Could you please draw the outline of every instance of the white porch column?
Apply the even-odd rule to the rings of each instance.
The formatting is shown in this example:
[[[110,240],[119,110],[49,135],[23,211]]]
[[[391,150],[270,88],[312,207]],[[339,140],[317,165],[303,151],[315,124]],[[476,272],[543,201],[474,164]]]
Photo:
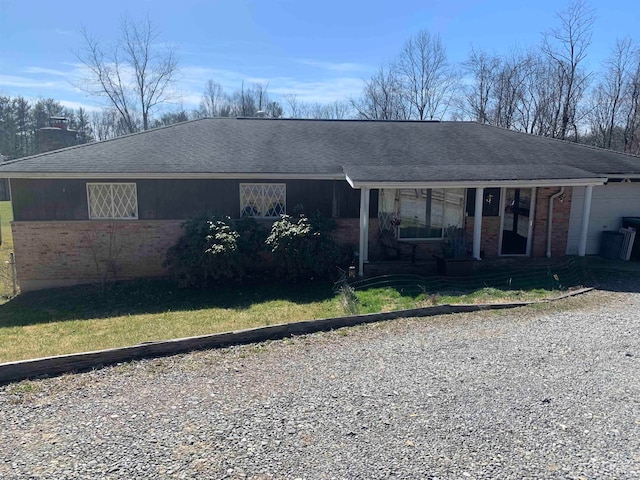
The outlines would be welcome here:
[[[531,192],[529,219],[527,238],[528,238],[526,250],[526,254],[529,258],[531,256],[532,252],[533,241],[532,240],[533,236],[535,213],[537,191],[537,187],[532,187]]]
[[[587,238],[591,205],[593,186],[586,186],[585,190],[583,208],[582,215],[580,235],[578,249],[578,256],[585,256],[586,252]]]
[[[475,195],[474,225],[473,238],[473,258],[479,260],[481,259],[480,253],[481,237],[482,221],[482,217],[484,198],[484,188],[476,188]]]
[[[358,268],[359,276],[363,276],[364,263],[368,260],[368,252],[369,206],[370,188],[361,187],[360,211],[359,234],[359,263]]]

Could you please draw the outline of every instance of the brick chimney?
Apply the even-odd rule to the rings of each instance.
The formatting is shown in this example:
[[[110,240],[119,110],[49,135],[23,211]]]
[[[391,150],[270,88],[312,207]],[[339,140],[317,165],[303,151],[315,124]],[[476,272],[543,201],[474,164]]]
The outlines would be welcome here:
[[[38,153],[42,153],[72,146],[78,144],[76,131],[68,128],[68,119],[64,117],[50,117],[49,122],[49,126],[41,128],[38,133]]]

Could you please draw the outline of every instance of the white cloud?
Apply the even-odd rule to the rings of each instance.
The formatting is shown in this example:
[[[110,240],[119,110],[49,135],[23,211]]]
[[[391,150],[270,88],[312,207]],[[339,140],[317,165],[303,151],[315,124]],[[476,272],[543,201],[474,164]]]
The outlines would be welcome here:
[[[63,100],[57,100],[60,104],[67,108],[74,110],[81,108],[88,112],[97,111],[101,111],[103,108],[103,106],[89,103],[85,101],[80,102],[80,101],[61,99]]]
[[[258,75],[244,67],[236,69],[226,69],[214,68],[198,65],[181,65],[173,90],[172,101],[157,111],[171,110],[179,106],[188,110],[198,108],[207,81],[212,80],[220,84],[228,95],[240,88],[243,82],[249,87],[255,83],[268,84],[268,92],[271,98],[282,103],[284,95],[295,94],[300,101],[325,104],[359,95],[362,90],[362,79],[339,70],[338,65],[344,65],[345,71],[348,64],[330,64],[320,62],[325,71],[320,71],[310,79],[309,75],[283,76],[270,77]],[[79,63],[61,63],[59,68],[32,66],[26,67],[17,75],[0,75],[0,91],[6,95],[34,98],[51,97],[61,102],[64,106],[75,109],[81,106],[89,110],[97,110],[108,103],[101,97],[89,95],[78,87],[86,76],[86,67]]]
[[[371,68],[363,64],[346,62],[333,62],[321,61],[310,59],[296,59],[297,62],[305,65],[336,72],[358,72],[369,71]]]
[[[53,69],[38,67],[28,67],[23,70],[24,73],[31,74],[40,74],[58,76],[63,76],[68,77],[71,72]]]
[[[270,89],[271,92],[278,95],[295,94],[299,100],[306,102],[329,103],[336,101],[347,100],[360,94],[362,90],[362,80],[358,78],[345,77],[316,81],[302,81],[293,79],[279,87]]]
[[[0,74],[0,87],[16,87],[24,89],[43,89],[47,90],[64,89],[68,90],[70,86],[68,82],[60,81],[44,81],[35,79],[30,77],[13,75],[4,75]]]
[[[189,105],[196,108],[199,104],[206,82],[210,79],[220,84],[226,93],[230,94],[241,87],[243,81],[249,86],[256,83],[268,84],[268,92],[273,99],[278,100],[282,95],[295,94],[299,100],[307,102],[330,103],[339,100],[346,100],[350,97],[359,95],[362,90],[362,78],[343,76],[313,80],[309,80],[286,76],[278,77],[257,77],[243,74],[243,72],[208,68],[196,66],[183,66],[181,70],[181,78],[176,86],[177,90],[182,92],[181,99],[185,106]]]

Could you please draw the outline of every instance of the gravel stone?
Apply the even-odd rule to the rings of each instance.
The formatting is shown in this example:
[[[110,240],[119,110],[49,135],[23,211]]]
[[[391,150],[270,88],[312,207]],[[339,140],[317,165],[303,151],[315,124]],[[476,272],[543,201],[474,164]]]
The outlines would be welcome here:
[[[601,290],[553,304],[509,310],[392,321],[271,342],[128,363],[80,374],[11,384],[0,388],[0,478],[15,479],[354,479],[540,479],[640,478],[640,315],[640,281],[626,279]]]

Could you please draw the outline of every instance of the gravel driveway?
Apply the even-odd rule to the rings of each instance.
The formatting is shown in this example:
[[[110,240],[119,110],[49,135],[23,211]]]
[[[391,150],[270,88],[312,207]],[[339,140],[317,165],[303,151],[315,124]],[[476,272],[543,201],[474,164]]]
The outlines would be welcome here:
[[[82,374],[0,387],[0,478],[162,479],[167,478],[309,479],[548,478],[577,479],[640,478],[640,294],[599,291],[543,307],[394,321],[268,343],[131,363]]]

